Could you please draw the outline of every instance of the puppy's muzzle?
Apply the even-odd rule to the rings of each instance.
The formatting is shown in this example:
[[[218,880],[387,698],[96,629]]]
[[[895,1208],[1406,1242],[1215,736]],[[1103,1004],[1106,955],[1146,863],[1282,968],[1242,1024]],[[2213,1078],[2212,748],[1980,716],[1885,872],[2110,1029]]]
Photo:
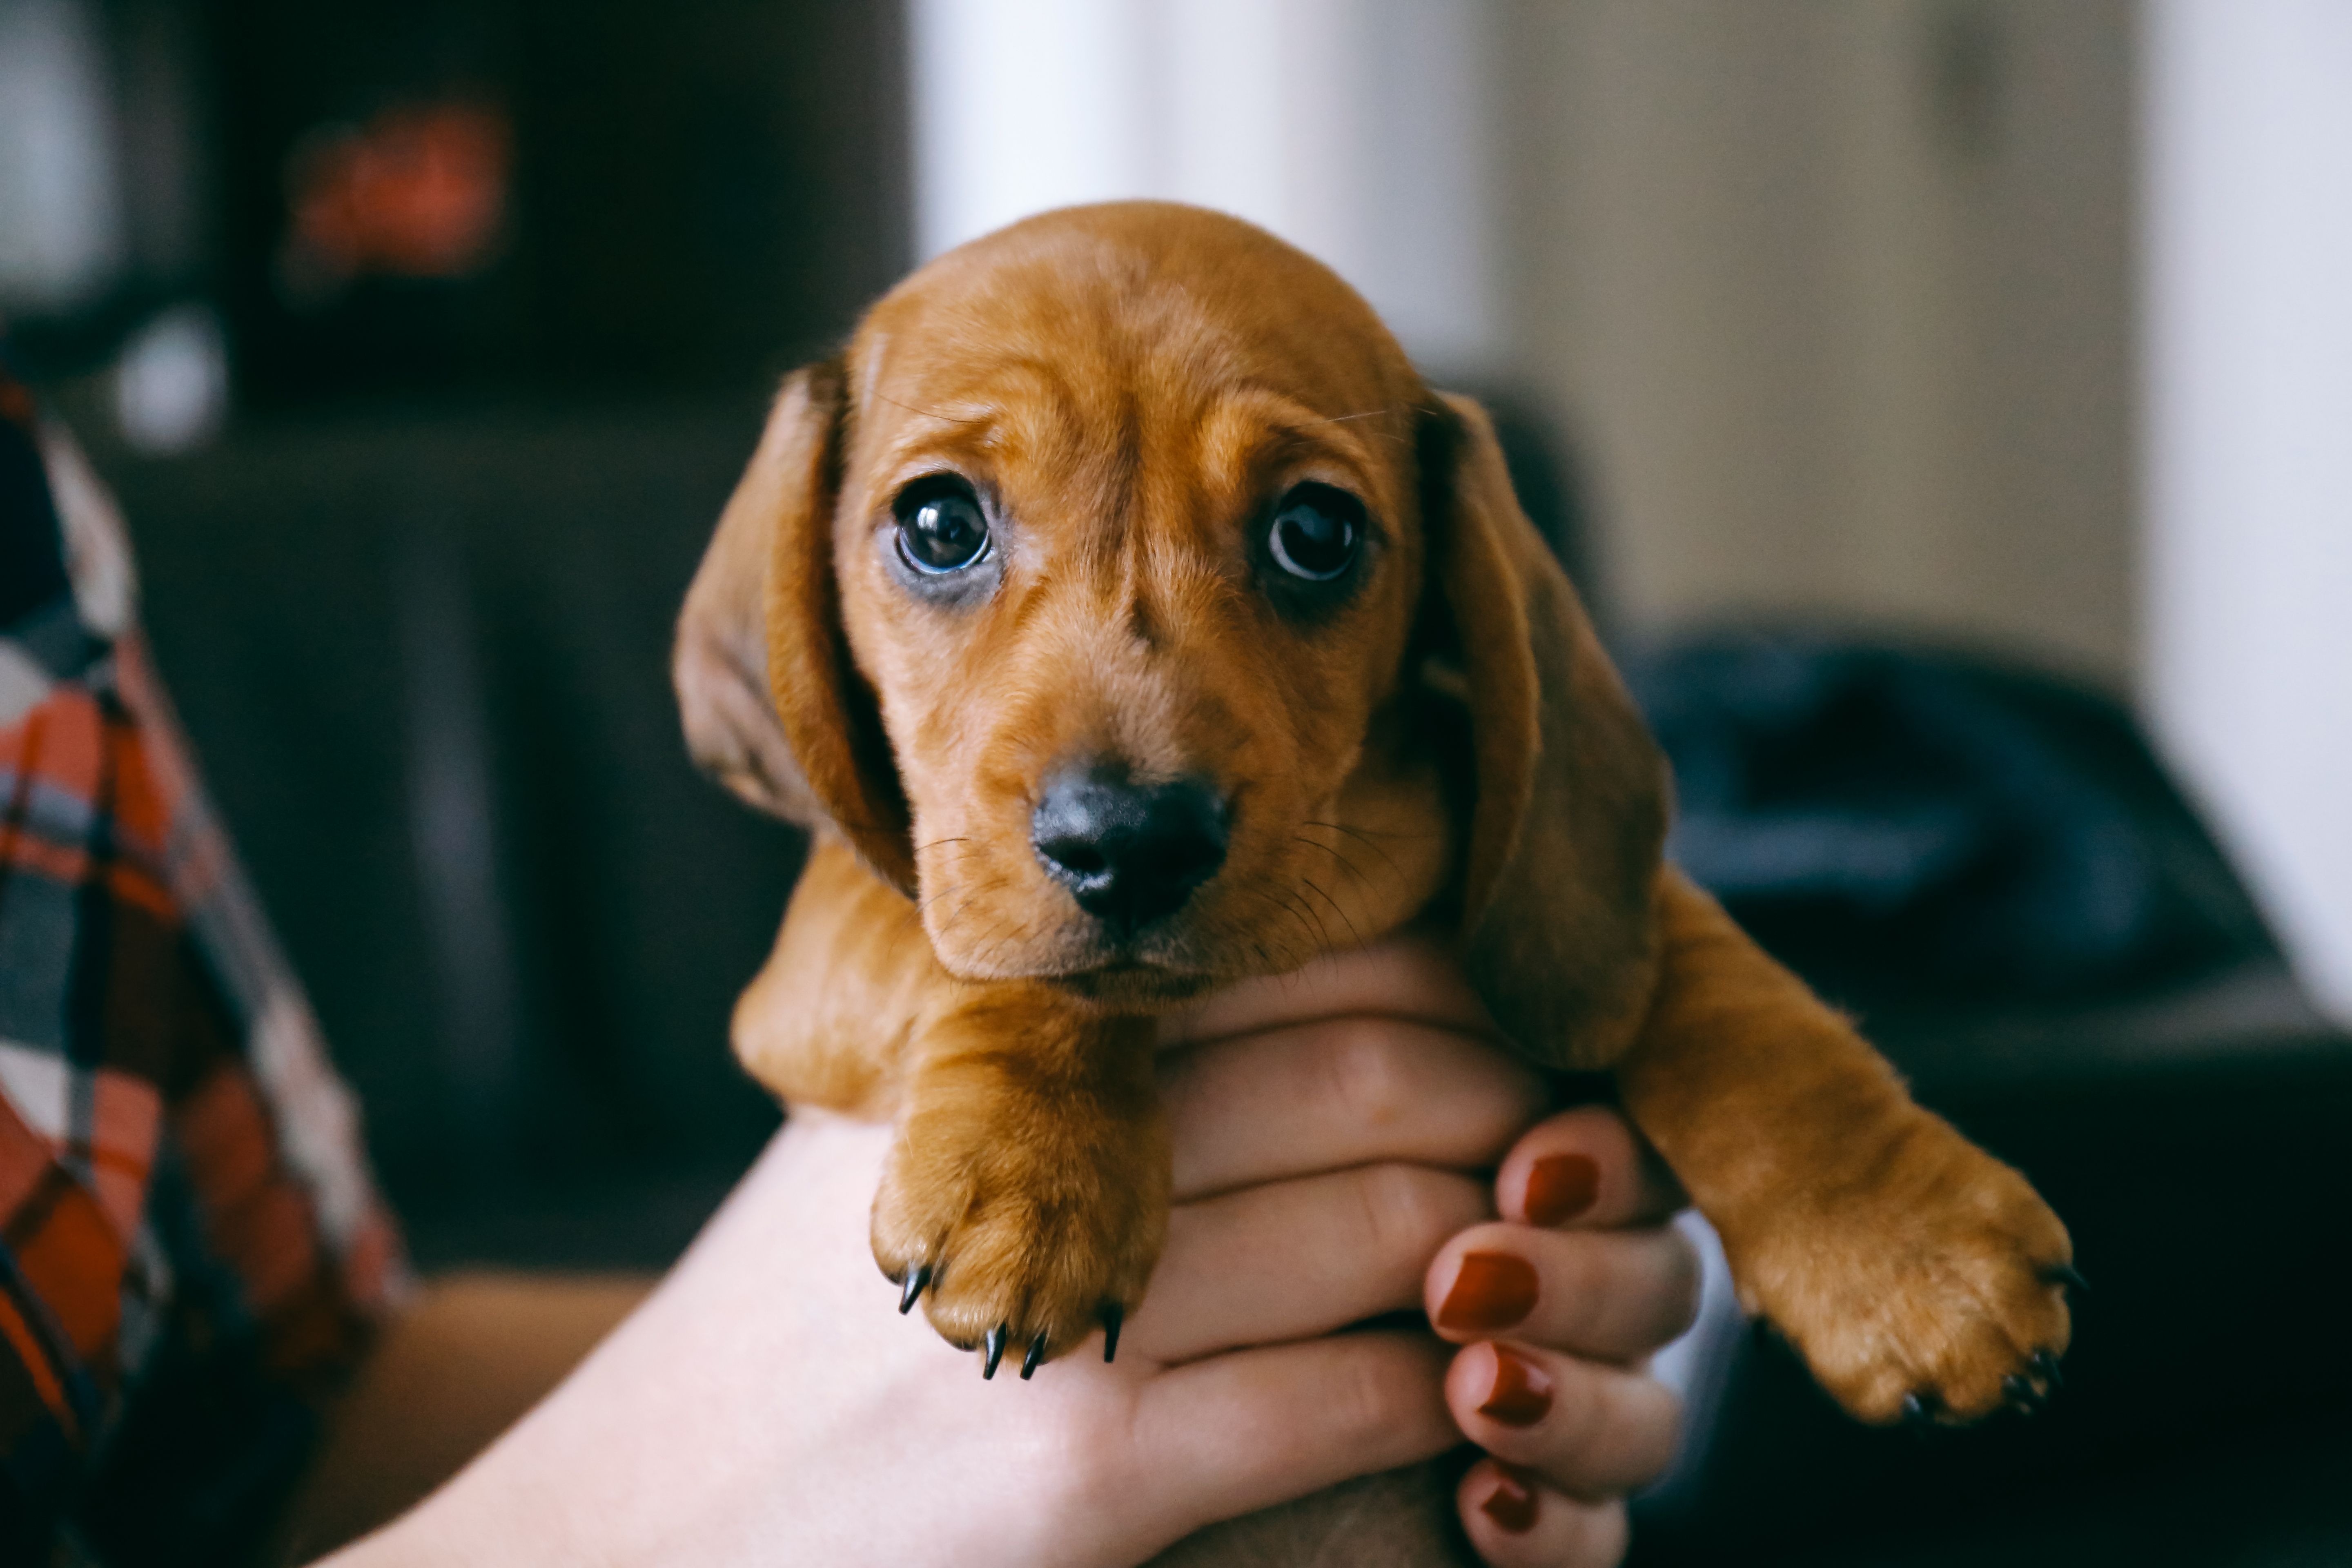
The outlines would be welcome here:
[[[1033,847],[1041,865],[1114,940],[1125,940],[1180,909],[1223,864],[1228,842],[1228,802],[1206,782],[1187,777],[1159,784],[1136,784],[1112,766],[1065,771],[1047,782],[1033,815]]]

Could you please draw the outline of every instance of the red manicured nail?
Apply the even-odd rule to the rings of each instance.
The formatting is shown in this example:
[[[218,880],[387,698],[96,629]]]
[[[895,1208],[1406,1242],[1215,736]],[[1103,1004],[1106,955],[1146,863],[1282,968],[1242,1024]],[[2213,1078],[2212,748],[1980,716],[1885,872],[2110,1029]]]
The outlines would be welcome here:
[[[1523,1321],[1538,1300],[1538,1279],[1533,1266],[1517,1256],[1498,1253],[1475,1252],[1464,1256],[1457,1276],[1438,1312],[1438,1327],[1460,1332],[1482,1332],[1504,1330]]]
[[[1587,1155],[1571,1153],[1546,1157],[1536,1161],[1529,1174],[1525,1206],[1528,1221],[1542,1226],[1558,1226],[1590,1210],[1599,1195],[1600,1171],[1596,1162]]]
[[[1489,1394],[1478,1412],[1502,1424],[1516,1427],[1529,1427],[1543,1418],[1553,1405],[1552,1380],[1541,1368],[1505,1346],[1493,1346],[1496,1364],[1496,1373]]]
[[[1538,1499],[1533,1486],[1517,1472],[1497,1464],[1497,1485],[1480,1505],[1482,1510],[1502,1529],[1515,1534],[1525,1533],[1533,1528],[1538,1511]]]

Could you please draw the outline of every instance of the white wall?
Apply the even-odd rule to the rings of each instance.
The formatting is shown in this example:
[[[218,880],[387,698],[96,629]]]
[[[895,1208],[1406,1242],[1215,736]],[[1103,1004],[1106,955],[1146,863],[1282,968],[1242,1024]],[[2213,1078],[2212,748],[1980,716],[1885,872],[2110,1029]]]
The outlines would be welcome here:
[[[1070,201],[1157,194],[1237,211],[1319,254],[1361,288],[1433,376],[1517,384],[1567,425],[1597,492],[1602,587],[1634,626],[1665,626],[1728,614],[1794,612],[1925,629],[2024,654],[2124,687],[2135,669],[2132,0],[912,0],[919,239],[927,255],[1028,212]]]
[[[2136,661],[2133,589],[2132,37],[2131,0],[1505,0],[1495,112],[1506,169],[1504,309],[1519,377],[1570,425],[1598,486],[1605,583],[1634,625],[1665,626],[1725,616],[1798,613],[1928,630],[2027,655],[2124,686]]]
[[[2340,1016],[2352,1019],[2352,8],[2338,0],[2151,0],[2146,66],[2147,704],[2167,746],[2257,885],[2312,989]]]
[[[913,0],[910,9],[918,247],[926,257],[1030,213],[1076,202],[1151,195],[1219,207],[1262,224],[1328,261],[1363,291],[1413,353],[1433,366],[1477,368],[1492,361],[1498,334],[1491,257],[1490,149],[1484,142],[1491,7],[1449,0]]]

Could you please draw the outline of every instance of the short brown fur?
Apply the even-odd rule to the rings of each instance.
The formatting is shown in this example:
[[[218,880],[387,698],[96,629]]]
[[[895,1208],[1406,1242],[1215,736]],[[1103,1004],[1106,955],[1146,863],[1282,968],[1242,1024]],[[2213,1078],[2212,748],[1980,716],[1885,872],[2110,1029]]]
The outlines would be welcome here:
[[[784,1098],[898,1121],[899,1135],[874,1208],[874,1250],[887,1274],[935,1270],[925,1310],[948,1339],[972,1345],[992,1328],[1060,1355],[1142,1291],[1164,1236],[1169,1154],[1150,1073],[1153,1016],[1244,974],[1285,971],[1423,916],[1453,925],[1471,979],[1520,1050],[1549,1066],[1615,1069],[1627,1108],[1722,1235],[1746,1305],[1773,1321],[1858,1417],[1892,1421],[1914,1394],[1954,1419],[1992,1411],[2036,1350],[2065,1348],[2067,1234],[2021,1178],[1912,1103],[1884,1060],[1660,858],[1668,805],[1664,764],[1568,584],[1515,501],[1483,412],[1427,388],[1368,307],[1324,267],[1239,221],[1176,205],[1129,203],[1047,214],[950,253],[877,304],[842,355],[791,379],[688,598],[676,663],[690,745],[736,793],[819,834],[773,955],[736,1011],[735,1044],[749,1070]],[[1052,768],[1109,756],[1141,777],[1210,776],[1234,804],[1226,862],[1177,915],[1122,944],[1092,922],[1035,862],[1028,818]],[[1373,528],[1353,595],[1324,614],[1285,614],[1254,579],[1250,548],[1274,495],[1311,479],[1360,497]],[[1002,578],[973,603],[922,602],[891,574],[892,499],[910,479],[961,473],[1002,518]]]

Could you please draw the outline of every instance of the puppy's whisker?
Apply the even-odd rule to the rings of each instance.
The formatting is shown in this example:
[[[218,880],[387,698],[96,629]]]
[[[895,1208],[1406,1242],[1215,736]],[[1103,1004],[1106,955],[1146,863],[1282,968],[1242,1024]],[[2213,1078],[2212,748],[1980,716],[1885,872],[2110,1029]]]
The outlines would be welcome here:
[[[1292,835],[1294,840],[1329,855],[1346,870],[1355,877],[1360,885],[1370,888],[1370,881],[1357,867],[1337,849],[1299,835]]]
[[[1302,431],[1323,426],[1390,416],[1398,412],[1395,405],[1382,407],[1347,414],[1289,423],[1282,426],[1287,431]],[[1402,440],[1391,432],[1377,432],[1390,438]]]
[[[983,425],[989,423],[988,417],[983,416],[954,416],[908,404],[883,394],[876,394],[877,399],[919,416],[959,425]]]
[[[1440,837],[1435,833],[1410,833],[1397,830],[1359,829],[1339,824],[1308,818],[1304,825],[1331,828],[1362,839],[1380,838],[1419,840]]]
[[[983,844],[975,844],[949,852],[944,858],[948,864],[955,864],[977,855],[984,855],[989,847]]]
[[[998,876],[973,889],[953,911],[940,921],[938,931],[939,940],[944,941],[958,921],[980,898],[1003,886],[1003,877]]]
[[[934,850],[946,850],[943,858],[947,863],[952,864],[986,852],[988,846],[983,843],[961,837],[937,839],[917,848],[916,854],[919,858]]]
[[[1301,934],[1308,945],[1307,957],[1319,950],[1314,944],[1313,931],[1307,928],[1306,918],[1298,903],[1270,889],[1252,884],[1243,884],[1245,889],[1280,910],[1299,925]],[[1297,964],[1294,963],[1285,967],[1295,968]]]
[[[1353,945],[1359,947],[1363,946],[1363,941],[1346,911],[1332,896],[1311,879],[1302,877],[1301,881],[1307,888],[1322,898],[1350,932]]]
[[[927,909],[940,899],[954,892],[962,891],[967,894],[967,903],[971,898],[978,896],[982,892],[991,889],[1002,880],[1001,875],[982,888],[974,888],[968,884],[951,883],[934,893],[926,896],[918,905],[919,910]]]
[[[1320,950],[1326,952],[1335,951],[1337,945],[1332,940],[1328,927],[1302,891],[1294,896],[1298,906],[1312,921],[1320,939],[1319,943]]]
[[[1402,880],[1404,873],[1391,855],[1371,837],[1363,832],[1339,823],[1308,820],[1304,826],[1313,827],[1320,827],[1345,835],[1359,841],[1380,855]],[[1418,839],[1430,837],[1435,835],[1419,835],[1396,833],[1382,836],[1401,838]]]
[[[1279,900],[1299,924],[1302,939],[1307,943],[1310,953],[1318,953],[1332,951],[1328,931],[1303,897],[1285,889]]]
[[[991,942],[982,962],[987,965],[994,965],[1006,946],[1014,946],[1029,938],[1037,921],[1034,918],[1008,933],[1000,935]]]
[[[984,971],[992,964],[996,952],[1003,940],[1002,924],[992,924],[973,944],[970,963],[973,968]]]

